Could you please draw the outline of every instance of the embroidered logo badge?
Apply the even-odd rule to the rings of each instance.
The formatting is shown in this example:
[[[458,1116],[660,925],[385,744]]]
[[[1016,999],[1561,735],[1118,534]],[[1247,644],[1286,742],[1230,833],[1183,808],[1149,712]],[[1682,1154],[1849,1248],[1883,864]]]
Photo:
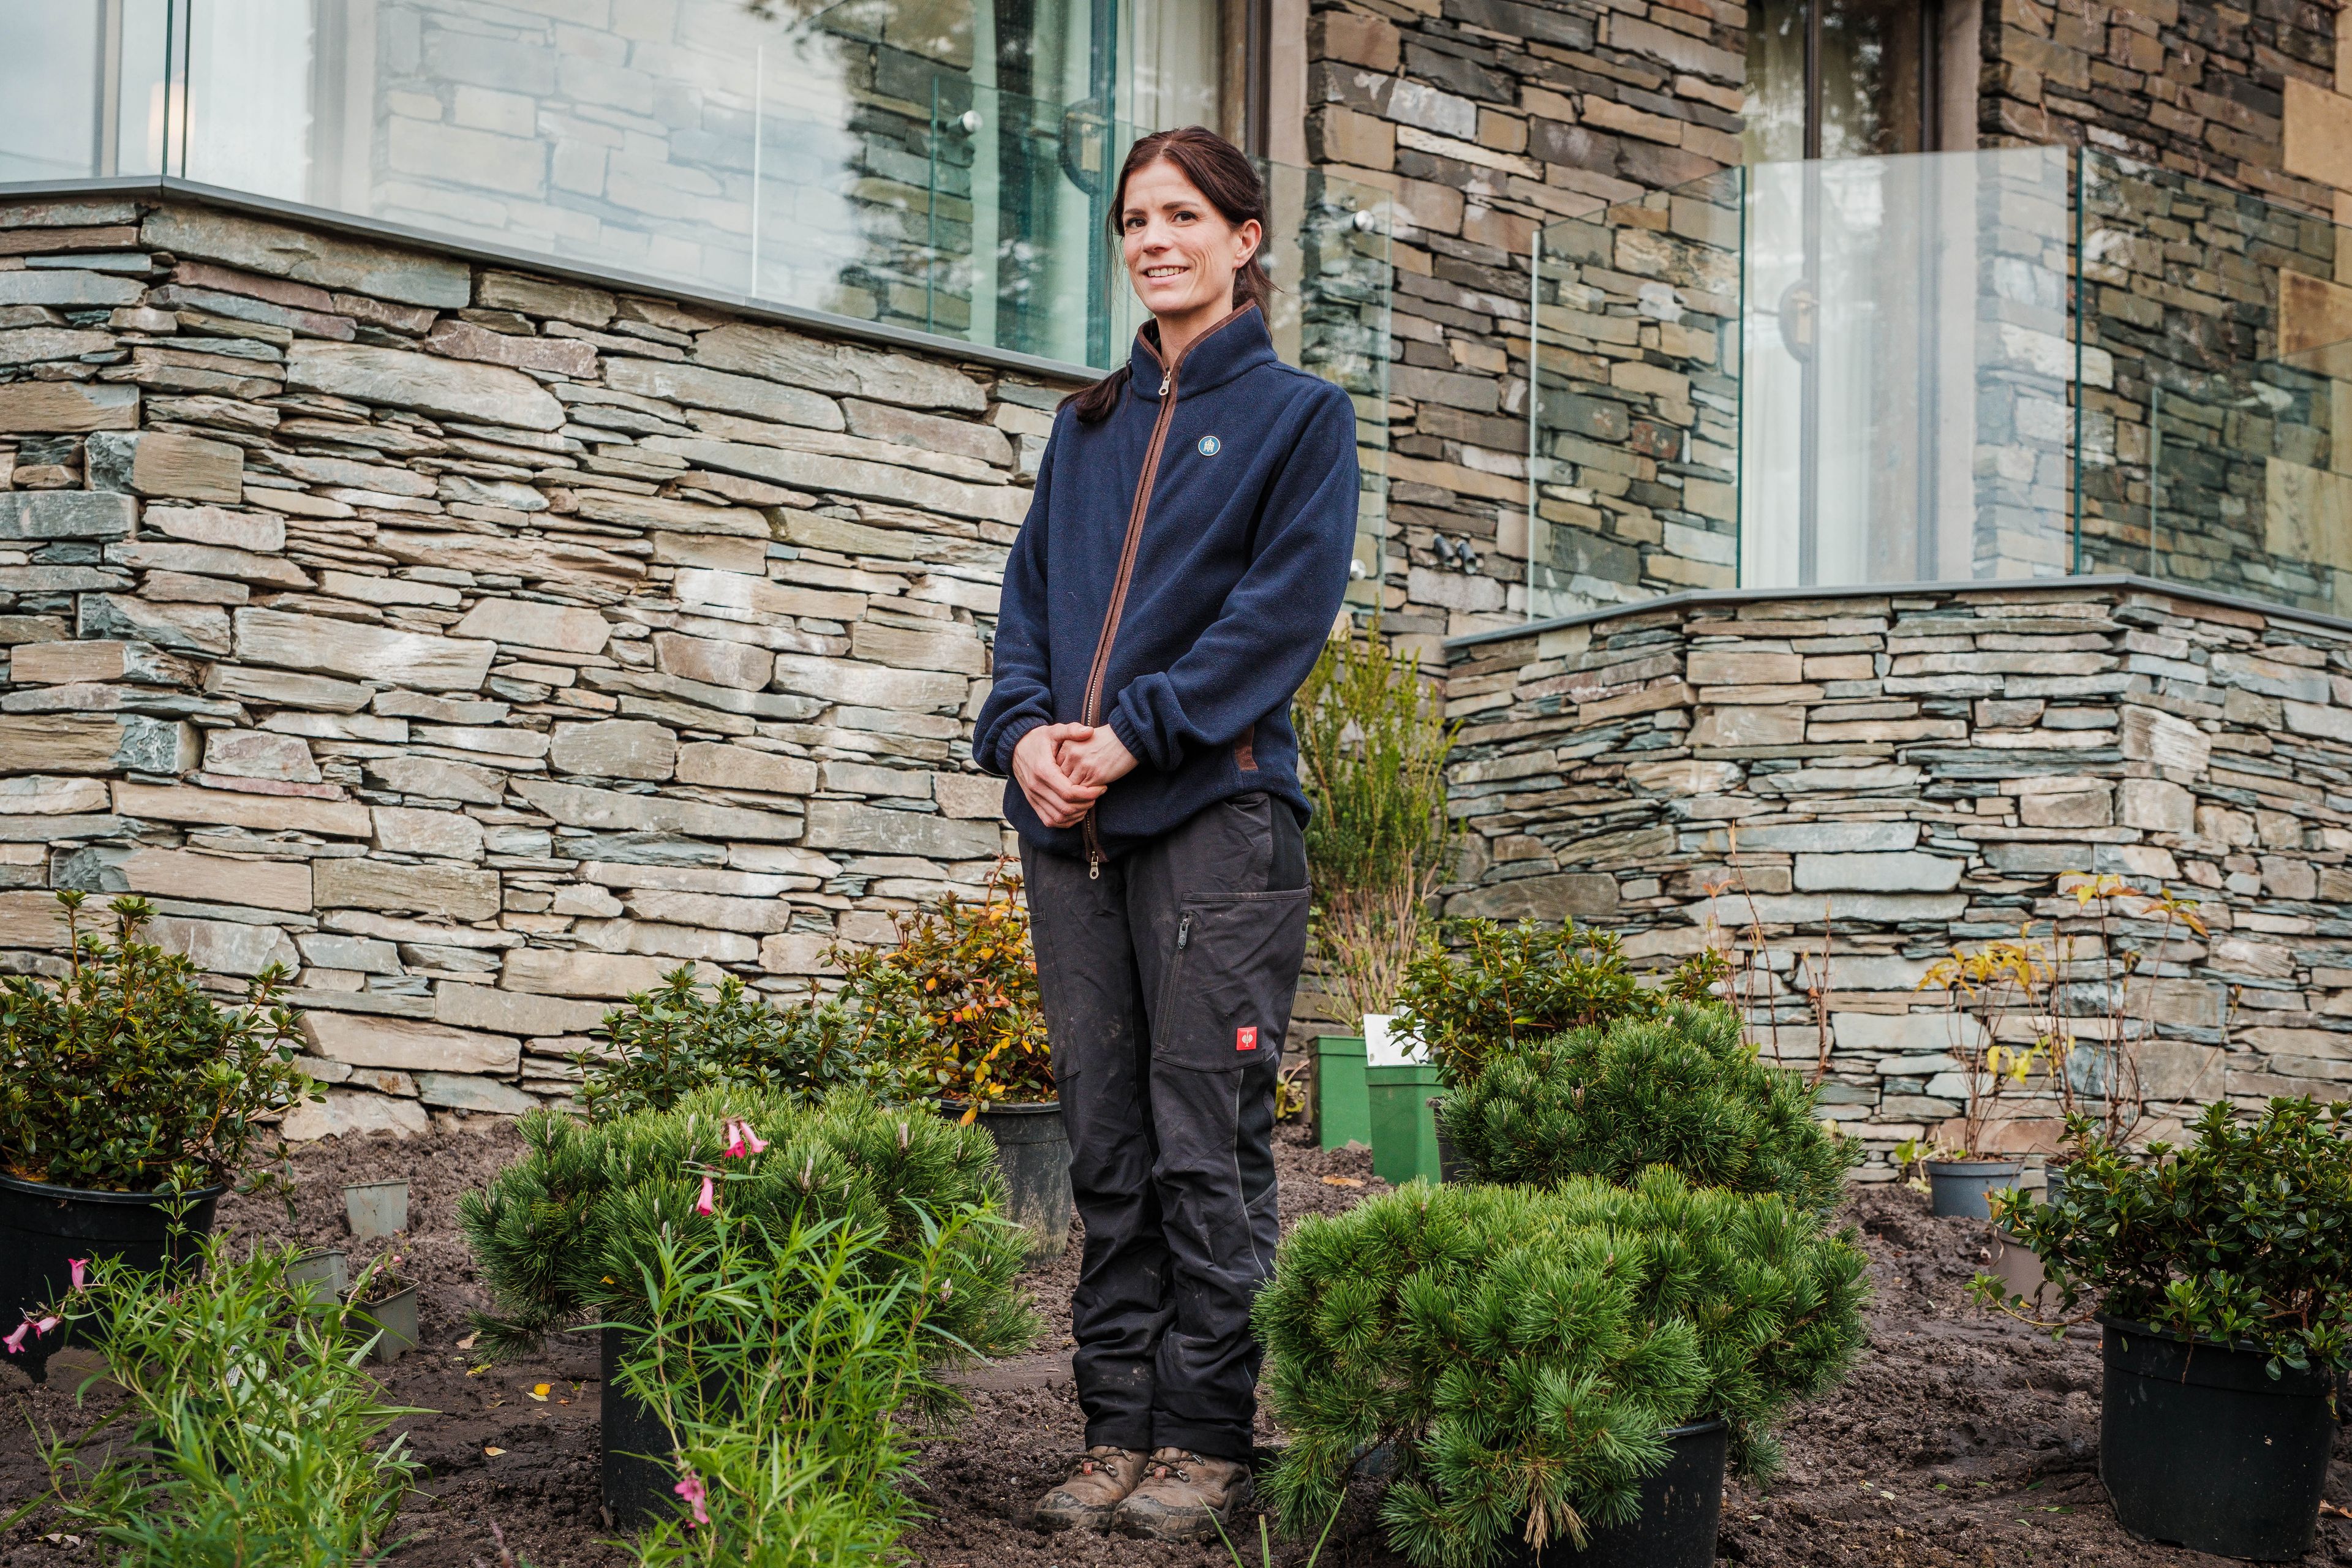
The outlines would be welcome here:
[[[1252,1051],[1257,1048],[1257,1029],[1254,1026],[1236,1028],[1236,1051]]]
[[[1209,435],[1202,437],[1197,444],[1197,449],[1203,457],[1213,457],[1221,450],[1222,443],[1215,435]]]

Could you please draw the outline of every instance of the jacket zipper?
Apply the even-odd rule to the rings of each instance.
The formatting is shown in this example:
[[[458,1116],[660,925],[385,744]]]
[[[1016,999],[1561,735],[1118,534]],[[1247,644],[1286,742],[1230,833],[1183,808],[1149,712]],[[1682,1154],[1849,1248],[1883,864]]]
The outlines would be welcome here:
[[[1097,721],[1097,710],[1108,661],[1122,614],[1161,454],[1176,405],[1176,374],[1183,357],[1199,342],[1255,305],[1244,305],[1202,332],[1165,366],[1159,392],[1160,405],[1147,449],[1123,541],[1121,553],[1103,626],[1090,668],[1080,721],[1092,728]],[[1087,848],[1090,880],[1098,879],[1103,857],[1097,830],[1095,806],[1089,805],[1081,825]]]
[[[1159,391],[1160,405],[1145,456],[1123,542],[1121,554],[1103,626],[1089,673],[1080,722],[1092,727],[1097,721],[1097,709],[1109,656],[1122,614],[1160,455],[1176,404],[1174,391],[1176,366],[1166,366]],[[1098,879],[1103,857],[1097,829],[1095,806],[1090,805],[1082,821],[1090,879]]]

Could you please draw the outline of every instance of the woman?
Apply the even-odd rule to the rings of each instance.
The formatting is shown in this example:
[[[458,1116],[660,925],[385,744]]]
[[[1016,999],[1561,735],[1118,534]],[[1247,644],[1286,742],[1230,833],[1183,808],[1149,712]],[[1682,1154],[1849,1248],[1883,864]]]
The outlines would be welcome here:
[[[1020,833],[1038,971],[1086,1244],[1072,1312],[1087,1452],[1038,1507],[1040,1523],[1183,1540],[1205,1537],[1246,1497],[1260,1356],[1247,1318],[1278,1240],[1272,1148],[1275,1082],[1306,939],[1308,895],[1290,705],[1339,613],[1353,551],[1358,486],[1353,407],[1341,389],[1279,362],[1265,321],[1264,187],[1243,153],[1197,126],[1139,140],[1121,168],[1111,215],[1132,287],[1151,315],[1124,367],[1058,411],[1026,521],[1006,563],[993,686],[974,733],[980,765],[1008,777],[1006,813]]]

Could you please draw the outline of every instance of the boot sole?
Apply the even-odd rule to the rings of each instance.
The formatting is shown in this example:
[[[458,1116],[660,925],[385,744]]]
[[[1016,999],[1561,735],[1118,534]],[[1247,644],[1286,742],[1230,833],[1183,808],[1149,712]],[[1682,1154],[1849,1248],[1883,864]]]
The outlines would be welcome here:
[[[1203,1542],[1217,1539],[1220,1525],[1230,1534],[1234,1517],[1252,1500],[1254,1487],[1248,1477],[1238,1481],[1221,1510],[1203,1510],[1197,1514],[1149,1516],[1122,1505],[1112,1516],[1110,1531],[1131,1538],[1174,1542]]]

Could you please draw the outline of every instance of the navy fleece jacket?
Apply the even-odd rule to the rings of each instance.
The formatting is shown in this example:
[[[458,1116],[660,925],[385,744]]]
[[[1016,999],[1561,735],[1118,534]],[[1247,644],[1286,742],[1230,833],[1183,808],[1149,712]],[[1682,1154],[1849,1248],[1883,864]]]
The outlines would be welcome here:
[[[1098,423],[1081,423],[1066,405],[1055,419],[1024,525],[1007,560],[994,650],[994,685],[977,721],[973,755],[983,769],[1009,776],[1015,744],[1044,722],[1107,722],[1139,764],[1107,788],[1087,823],[1059,830],[1042,824],[1015,782],[1006,788],[1005,813],[1027,842],[1066,857],[1115,858],[1223,798],[1259,789],[1286,802],[1304,824],[1310,809],[1298,784],[1289,703],[1323,647],[1342,601],[1354,547],[1359,484],[1353,406],[1341,388],[1280,362],[1257,307],[1244,306],[1189,344],[1173,367],[1162,366],[1154,324],[1139,334],[1117,410]]]

